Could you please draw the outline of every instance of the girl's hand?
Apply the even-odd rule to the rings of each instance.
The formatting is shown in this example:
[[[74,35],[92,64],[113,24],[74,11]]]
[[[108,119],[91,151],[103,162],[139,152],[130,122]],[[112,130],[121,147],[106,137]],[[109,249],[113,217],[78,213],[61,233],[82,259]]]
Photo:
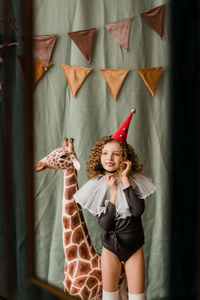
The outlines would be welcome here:
[[[128,160],[123,163],[127,166],[125,168],[121,173],[121,178],[128,177],[128,176],[130,173],[132,168],[132,164],[131,161]]]
[[[130,186],[130,181],[128,176],[130,173],[132,168],[132,164],[131,161],[128,160],[124,162],[125,165],[126,163],[126,165],[125,169],[121,172],[121,181],[123,185],[124,188],[126,188]]]
[[[116,177],[115,177],[112,175],[105,175],[105,182],[108,187],[113,191],[117,191],[117,182]]]

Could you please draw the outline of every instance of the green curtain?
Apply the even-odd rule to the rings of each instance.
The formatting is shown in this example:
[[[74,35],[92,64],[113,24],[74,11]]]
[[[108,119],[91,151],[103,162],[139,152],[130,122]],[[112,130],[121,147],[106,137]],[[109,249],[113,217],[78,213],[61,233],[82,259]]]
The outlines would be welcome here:
[[[157,6],[166,3],[157,1],[107,0],[96,1],[80,0],[59,0],[43,1],[35,0],[34,5],[34,35],[59,34],[50,60],[55,64],[45,74],[36,87],[34,93],[34,121],[35,163],[54,149],[61,146],[64,137],[73,137],[75,141],[75,150],[81,164],[81,169],[78,175],[79,181],[79,186],[86,182],[86,163],[90,149],[98,137],[113,134],[134,106],[137,111],[129,128],[128,141],[135,149],[144,165],[144,174],[152,178],[157,188],[156,193],[146,200],[146,207],[143,219],[146,243],[144,247],[146,263],[146,291],[147,299],[161,299],[168,296],[169,272],[169,244],[171,161],[171,134],[170,129],[171,117],[170,74],[170,7],[168,2],[165,6],[164,25],[164,34],[163,39],[141,18],[140,14]],[[61,208],[63,180],[61,171],[45,170],[35,175],[35,198],[36,208],[35,225],[37,272],[38,276],[61,288],[64,266],[64,255],[62,243]],[[97,28],[91,64],[87,61],[66,33],[93,27]],[[74,99],[73,98],[64,74],[61,64],[91,67],[93,70],[86,80]],[[135,16],[131,25],[129,44],[129,51],[124,51],[108,32],[104,25],[130,16]],[[100,71],[101,68],[127,68],[131,69],[121,89],[116,102],[112,98],[110,91]],[[149,68],[163,66],[163,72],[157,90],[156,97],[153,98],[138,73],[136,68]],[[97,251],[101,252],[100,232],[95,218],[85,211],[84,216],[94,245]]]

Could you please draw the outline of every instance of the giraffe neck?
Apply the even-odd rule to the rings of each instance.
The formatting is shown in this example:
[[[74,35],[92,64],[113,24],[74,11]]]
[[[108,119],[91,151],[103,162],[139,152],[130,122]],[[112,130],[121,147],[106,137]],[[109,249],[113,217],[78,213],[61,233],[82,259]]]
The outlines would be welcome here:
[[[72,167],[64,171],[63,172],[64,183],[63,194],[62,206],[63,232],[70,233],[74,232],[77,228],[82,230],[85,236],[88,236],[88,232],[84,219],[81,207],[77,204],[73,197],[78,188],[77,173],[78,172]],[[65,237],[68,236],[65,233]],[[66,245],[65,241],[64,244]]]
[[[99,254],[97,254],[91,242],[83,216],[81,207],[76,203],[73,197],[74,194],[78,188],[77,175],[74,168],[70,168],[66,171],[64,171],[64,183],[62,207],[63,244],[65,256],[65,266],[63,280],[64,288],[69,294],[77,296],[82,299],[89,299],[94,300],[101,299],[102,289],[101,263]]]

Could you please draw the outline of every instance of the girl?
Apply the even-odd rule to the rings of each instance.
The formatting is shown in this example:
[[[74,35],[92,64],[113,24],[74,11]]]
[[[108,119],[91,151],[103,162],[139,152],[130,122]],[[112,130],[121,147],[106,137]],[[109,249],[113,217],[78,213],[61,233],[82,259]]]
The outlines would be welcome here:
[[[144,300],[145,296],[144,292],[145,288],[145,265],[143,249],[144,239],[144,233],[141,218],[145,208],[144,199],[156,190],[150,179],[140,174],[142,170],[142,165],[139,161],[137,155],[132,147],[126,143],[126,139],[130,121],[135,110],[134,109],[117,131],[112,137],[106,136],[99,139],[91,150],[87,167],[87,173],[90,180],[84,185],[79,190],[74,196],[75,200],[84,208],[88,209],[92,214],[96,216],[102,232],[102,245],[103,245],[101,257],[103,286],[103,300],[117,300],[119,295],[118,287],[122,264],[124,265],[128,285],[129,299],[134,300]]]

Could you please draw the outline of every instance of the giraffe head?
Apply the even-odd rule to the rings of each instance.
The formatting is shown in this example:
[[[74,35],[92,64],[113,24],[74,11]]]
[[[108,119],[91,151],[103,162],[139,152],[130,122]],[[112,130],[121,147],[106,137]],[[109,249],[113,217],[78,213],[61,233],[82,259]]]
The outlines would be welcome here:
[[[35,169],[38,172],[43,170],[47,168],[58,170],[65,170],[72,166],[77,170],[81,169],[80,168],[80,164],[78,160],[74,151],[73,139],[70,139],[69,144],[68,146],[68,139],[64,137],[64,141],[63,146],[52,151],[52,152],[42,159],[37,162]]]

